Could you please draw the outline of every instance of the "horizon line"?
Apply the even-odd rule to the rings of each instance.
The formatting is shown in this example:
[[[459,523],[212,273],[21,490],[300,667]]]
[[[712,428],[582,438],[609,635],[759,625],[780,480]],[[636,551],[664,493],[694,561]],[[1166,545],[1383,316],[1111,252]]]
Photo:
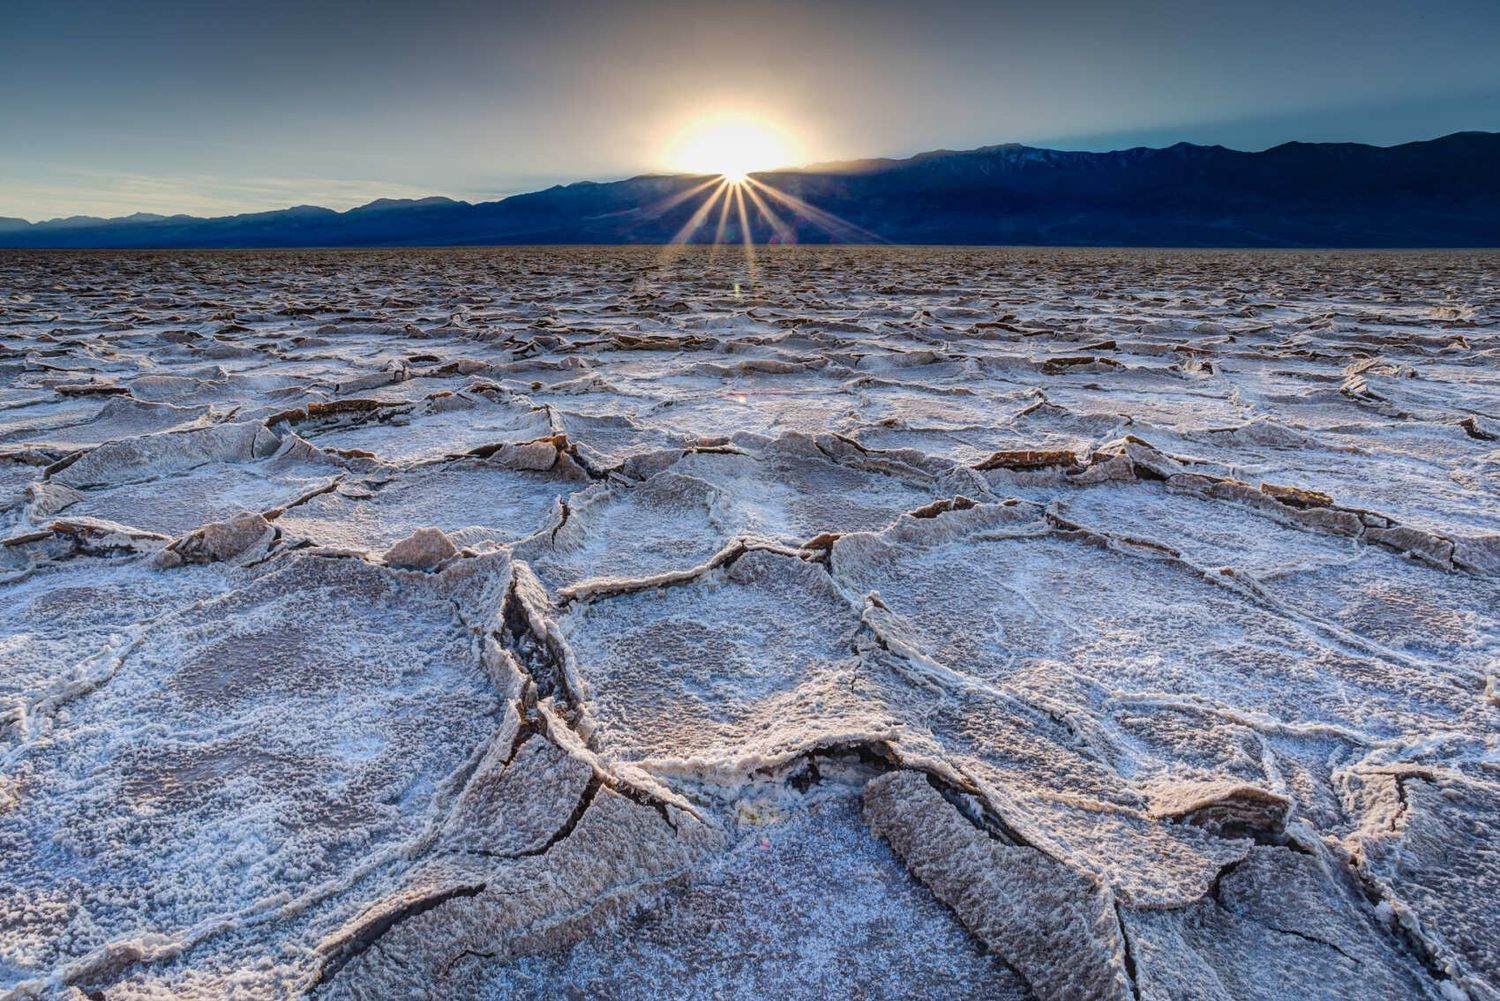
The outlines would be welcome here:
[[[751,172],[751,176],[804,173],[862,164],[897,164],[937,155],[961,155],[1011,148],[1105,156],[1142,150],[1164,151],[1183,146],[1251,155],[1263,153],[1289,146],[1355,146],[1379,149],[1390,149],[1435,142],[1466,135],[1500,135],[1500,132],[1484,129],[1463,129],[1432,137],[1387,144],[1329,140],[1286,140],[1258,149],[1240,149],[1220,144],[1195,143],[1184,139],[1164,146],[1135,145],[1103,150],[1088,150],[1034,145],[1018,142],[1001,142],[963,148],[938,147],[900,155],[877,156],[780,166]],[[578,186],[615,184],[655,178],[668,179],[718,176],[709,172],[675,171],[646,171],[626,176],[603,179],[583,179],[477,201],[436,194],[405,198],[380,197],[345,209],[335,209],[307,202],[219,215],[194,215],[182,212],[165,213],[142,209],[125,215],[109,216],[74,214],[33,220],[17,216],[0,216],[0,222],[19,222],[31,227],[78,221],[109,223],[127,222],[143,215],[153,222],[177,219],[212,221],[280,213],[301,209],[312,209],[337,215],[346,215],[380,203],[407,205],[441,201],[469,207],[496,204],[515,198]]]

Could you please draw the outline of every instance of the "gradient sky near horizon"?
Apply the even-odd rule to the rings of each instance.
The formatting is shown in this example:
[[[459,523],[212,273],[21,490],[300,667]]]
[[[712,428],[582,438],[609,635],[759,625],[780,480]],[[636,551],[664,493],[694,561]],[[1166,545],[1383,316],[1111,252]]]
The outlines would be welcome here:
[[[137,0],[0,0],[0,213],[33,220],[76,214],[117,215],[138,211],[220,214],[312,203],[343,209],[376,198],[439,194],[479,201],[578,179],[607,179],[674,167],[668,150],[696,121],[740,113],[775,124],[801,163],[1005,143],[1099,150],[1190,141],[1257,150],[1287,140],[1399,143],[1467,129],[1500,130],[1500,3],[1495,0],[1331,0],[1236,2],[892,0],[488,3],[471,0],[216,3]]]

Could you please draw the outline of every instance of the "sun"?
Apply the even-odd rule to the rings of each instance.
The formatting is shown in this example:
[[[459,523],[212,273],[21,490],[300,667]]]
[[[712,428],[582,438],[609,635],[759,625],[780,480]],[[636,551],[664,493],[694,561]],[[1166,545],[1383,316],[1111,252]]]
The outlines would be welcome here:
[[[688,173],[720,175],[732,184],[743,183],[750,173],[786,165],[791,158],[790,145],[782,133],[764,121],[746,117],[721,116],[701,121],[683,132],[669,155],[674,168]]]

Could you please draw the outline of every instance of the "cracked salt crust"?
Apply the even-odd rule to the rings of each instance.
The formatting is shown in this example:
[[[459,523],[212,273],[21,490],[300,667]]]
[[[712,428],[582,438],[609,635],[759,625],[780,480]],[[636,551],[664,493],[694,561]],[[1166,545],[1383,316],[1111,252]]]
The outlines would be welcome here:
[[[744,264],[708,250],[594,249],[0,255],[0,982],[0,997],[480,997],[1500,998],[1500,792],[1494,772],[1500,665],[1500,260],[1493,255],[775,248]]]

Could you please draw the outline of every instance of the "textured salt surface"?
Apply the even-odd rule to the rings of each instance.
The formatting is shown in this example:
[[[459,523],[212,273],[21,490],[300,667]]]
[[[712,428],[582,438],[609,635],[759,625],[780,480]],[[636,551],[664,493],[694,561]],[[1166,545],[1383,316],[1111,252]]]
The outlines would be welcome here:
[[[1500,256],[784,249],[760,253],[752,272],[735,251],[640,249],[0,256],[0,997],[131,998],[931,997],[1182,999],[1500,998]]]

